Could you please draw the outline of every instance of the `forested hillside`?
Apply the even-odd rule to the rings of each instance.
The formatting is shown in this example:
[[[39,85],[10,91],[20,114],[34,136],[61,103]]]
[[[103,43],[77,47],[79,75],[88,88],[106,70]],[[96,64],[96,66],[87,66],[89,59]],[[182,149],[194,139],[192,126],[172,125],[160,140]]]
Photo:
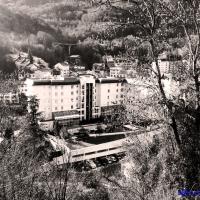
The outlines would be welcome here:
[[[139,26],[132,26],[129,20],[131,18],[131,14],[127,12],[121,12],[117,9],[104,6],[99,4],[96,6],[93,1],[72,0],[68,1],[60,0],[38,0],[34,1],[28,0],[0,0],[0,69],[10,72],[14,70],[15,67],[13,63],[7,59],[6,55],[11,52],[20,51],[27,52],[29,48],[35,56],[40,57],[50,64],[50,68],[57,63],[66,59],[68,55],[68,50],[66,46],[55,45],[57,42],[62,43],[79,43],[76,47],[71,49],[71,53],[76,54],[80,54],[84,63],[88,69],[91,69],[93,62],[101,62],[101,58],[106,52],[112,55],[128,52],[129,54],[133,55],[134,47],[138,45],[138,40],[132,37],[140,37],[145,34]],[[181,36],[183,32],[182,28],[169,23],[169,26],[166,33],[171,40],[172,46],[176,48],[181,48],[184,46],[182,40],[177,38],[178,33]],[[146,47],[142,47],[135,53],[143,54],[142,57],[145,55]],[[115,25],[120,17],[121,26]],[[100,42],[105,44],[103,50]],[[169,51],[174,51],[173,47]],[[136,17],[139,13],[135,13]]]
[[[10,52],[16,51],[27,51],[29,47],[34,55],[42,57],[45,60],[50,63],[50,67],[57,62],[64,60],[67,52],[61,47],[53,44],[57,42],[66,43],[77,43],[78,40],[83,40],[92,34],[91,28],[94,21],[88,19],[91,17],[87,14],[90,4],[87,4],[82,1],[48,1],[50,0],[43,1],[17,0],[19,1],[0,0],[0,53],[1,51],[0,60],[0,68],[7,71],[11,71],[14,69],[14,65],[7,61],[6,55]]]

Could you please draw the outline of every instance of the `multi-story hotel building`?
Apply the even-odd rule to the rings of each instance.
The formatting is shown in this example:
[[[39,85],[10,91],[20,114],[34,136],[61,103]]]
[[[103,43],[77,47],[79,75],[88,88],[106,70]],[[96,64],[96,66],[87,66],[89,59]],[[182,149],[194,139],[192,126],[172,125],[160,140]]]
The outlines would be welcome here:
[[[75,78],[73,77],[66,78],[62,80],[36,80],[26,79],[23,92],[28,96],[36,96],[39,100],[39,107],[38,111],[43,113],[44,120],[57,120],[62,124],[71,125],[69,124],[79,123],[79,121],[89,121],[92,119],[98,118],[103,115],[107,113],[109,109],[113,106],[119,105],[124,99],[124,89],[126,80],[117,78],[97,78],[93,75],[85,74]]]

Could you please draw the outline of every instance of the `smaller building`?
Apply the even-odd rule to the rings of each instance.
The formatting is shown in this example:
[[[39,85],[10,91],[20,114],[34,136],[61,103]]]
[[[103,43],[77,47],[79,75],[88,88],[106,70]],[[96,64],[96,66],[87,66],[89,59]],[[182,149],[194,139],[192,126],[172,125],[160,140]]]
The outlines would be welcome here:
[[[19,102],[19,98],[18,93],[14,93],[10,92],[11,93],[0,94],[0,102],[2,102],[10,104],[18,104]]]
[[[69,76],[69,72],[70,68],[69,63],[65,61],[66,62],[61,63],[57,63],[54,67],[53,72],[52,70],[52,75],[54,76],[58,76],[65,77]]]
[[[110,68],[115,67],[115,63],[113,57],[109,55],[107,55],[103,57],[104,63],[105,61],[105,70],[109,71]]]
[[[158,58],[158,63],[161,75],[174,75],[177,70],[180,67],[178,66],[182,66],[185,61],[180,58],[182,58],[181,55],[177,55],[177,56],[170,55],[165,52],[164,53],[159,55]],[[157,71],[157,69],[156,62],[152,62],[152,68],[156,73]]]
[[[111,67],[110,70],[110,77],[119,78],[127,78],[128,75],[126,70],[125,70],[120,66],[116,67]]]
[[[94,62],[92,71],[99,77],[104,77],[108,76],[109,73],[106,71],[105,64],[103,63],[95,63]]]
[[[158,62],[160,70],[161,75],[169,74],[174,72],[174,67],[175,67],[172,62],[171,62],[167,60],[158,60]],[[152,65],[153,70],[157,72],[157,69],[156,64],[157,63],[153,62]]]
[[[81,65],[81,59],[80,55],[71,55],[69,59],[70,64],[75,65]]]
[[[30,50],[29,53],[21,52],[18,54],[11,54],[10,56],[16,64],[18,71],[18,79],[20,80],[24,80],[27,78],[39,78],[45,76],[46,72],[49,70],[48,74],[49,73],[50,73],[49,67],[48,63],[47,63],[43,60],[42,59],[31,55]]]
[[[85,66],[77,65],[75,65],[71,67],[72,69],[72,71],[81,72],[87,71],[86,70]]]

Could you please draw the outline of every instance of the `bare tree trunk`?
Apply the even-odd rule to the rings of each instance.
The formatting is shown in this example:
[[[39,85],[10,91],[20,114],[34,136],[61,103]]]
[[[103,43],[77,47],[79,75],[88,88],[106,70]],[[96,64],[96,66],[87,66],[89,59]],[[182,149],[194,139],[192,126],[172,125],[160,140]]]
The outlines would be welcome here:
[[[153,38],[152,40],[151,38],[150,42],[152,49],[153,57],[156,64],[157,73],[157,77],[159,89],[161,94],[162,100],[163,100],[165,105],[166,105],[169,112],[169,113],[172,123],[170,124],[173,130],[176,142],[178,146],[179,148],[181,144],[181,142],[179,134],[177,125],[176,120],[173,114],[172,107],[172,105],[170,105],[165,93],[162,83],[162,78],[159,65],[157,56],[155,54],[155,46]]]

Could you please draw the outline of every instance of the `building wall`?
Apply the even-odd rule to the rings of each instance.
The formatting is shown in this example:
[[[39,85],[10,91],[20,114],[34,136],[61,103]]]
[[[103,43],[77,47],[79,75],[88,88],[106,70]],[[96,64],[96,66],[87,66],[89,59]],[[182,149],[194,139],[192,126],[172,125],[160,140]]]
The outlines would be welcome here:
[[[94,114],[95,98],[94,99],[95,93],[95,85],[96,87],[95,78],[93,75],[89,75],[89,74],[87,75],[80,75],[80,96],[81,100],[80,109],[81,109],[80,111],[83,115],[82,120],[87,118],[86,117],[88,112],[91,112],[92,117]],[[86,93],[88,92],[87,89],[87,84],[91,84],[92,90],[91,92],[93,93],[93,98],[90,100],[92,101],[90,107],[87,110],[87,106],[90,106],[85,103],[87,102],[87,95],[90,95]]]
[[[103,79],[108,82],[101,82],[101,80],[97,82],[95,76],[85,74],[87,75],[80,75],[79,80],[80,83],[74,84],[74,83],[66,85],[60,81],[58,85],[54,85],[52,81],[51,84],[44,84],[34,85],[34,80],[29,79],[26,81],[22,91],[28,96],[36,96],[39,100],[39,112],[43,112],[45,119],[52,119],[52,113],[57,112],[75,110],[79,111],[80,120],[89,120],[93,118],[98,118],[101,114],[101,107],[110,106],[118,104],[121,104],[124,98],[124,86],[118,79],[112,80]]]
[[[80,106],[79,99],[80,87],[77,83],[77,85],[33,85],[33,81],[29,80],[28,79],[27,85],[28,83],[27,89],[27,93],[26,91],[27,96],[36,96],[39,100],[39,112],[44,112],[44,116],[47,120],[52,118],[52,112],[64,111],[69,110],[75,110],[79,108]]]
[[[18,93],[14,93],[10,92],[11,93],[0,94],[0,101],[4,102],[5,103],[9,103],[14,104],[19,103],[19,98]]]
[[[122,86],[122,83],[104,83],[102,84],[97,84],[98,93],[97,94],[97,106],[101,106],[100,107],[104,106],[108,106],[118,104],[120,104],[120,101],[124,99],[123,98],[124,86]]]
[[[159,67],[160,69],[161,75],[165,74],[169,74],[174,72],[174,68],[173,61],[168,61],[158,60]],[[157,72],[156,64],[154,61],[152,64],[152,68]]]

